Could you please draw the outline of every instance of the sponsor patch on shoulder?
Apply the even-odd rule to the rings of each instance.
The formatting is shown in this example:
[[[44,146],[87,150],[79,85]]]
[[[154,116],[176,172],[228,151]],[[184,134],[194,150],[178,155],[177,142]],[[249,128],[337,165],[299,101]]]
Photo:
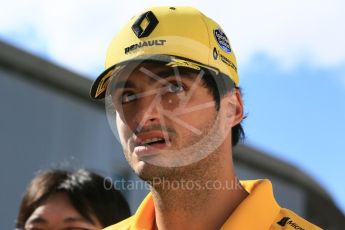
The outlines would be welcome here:
[[[221,49],[225,51],[227,53],[231,53],[231,49],[230,44],[227,37],[223,31],[219,28],[214,30],[214,35],[217,42]]]

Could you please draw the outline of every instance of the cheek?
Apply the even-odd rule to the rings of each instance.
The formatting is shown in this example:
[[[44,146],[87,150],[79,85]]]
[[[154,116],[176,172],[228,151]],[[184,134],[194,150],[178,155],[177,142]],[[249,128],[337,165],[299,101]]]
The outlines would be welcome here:
[[[130,105],[121,105],[121,107],[117,107],[116,112],[116,116],[117,122],[121,122],[125,124],[129,122],[126,121],[131,121],[133,117],[134,112],[133,110],[134,106]]]
[[[172,106],[176,106],[174,112],[174,114],[178,115],[181,119],[192,124],[201,124],[210,119],[214,114],[216,112],[215,107],[215,103],[213,99],[209,96],[207,98],[204,94],[198,93],[196,93],[189,97],[188,96],[175,99],[176,103],[172,103]]]
[[[163,110],[173,111],[177,111],[183,109],[182,107],[184,106],[185,99],[186,99],[184,95],[180,94],[170,94],[172,93],[168,94],[162,95],[160,106]]]
[[[128,125],[123,121],[122,117],[120,117],[117,113],[116,120],[116,125],[117,129],[121,142],[121,143],[125,143],[128,139],[132,133]]]
[[[201,136],[204,129],[204,126],[211,120],[203,113],[202,112],[202,116],[199,111],[195,112],[186,111],[182,111],[183,114],[181,114],[174,116],[170,116],[168,120],[167,124],[171,126],[175,129],[179,136],[183,139],[190,136]]]

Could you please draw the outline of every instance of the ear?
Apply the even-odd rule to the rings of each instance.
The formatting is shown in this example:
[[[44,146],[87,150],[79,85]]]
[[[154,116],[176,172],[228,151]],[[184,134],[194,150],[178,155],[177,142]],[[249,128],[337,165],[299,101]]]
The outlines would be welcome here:
[[[227,120],[226,123],[227,127],[231,128],[238,124],[242,121],[243,117],[243,103],[241,95],[239,90],[237,89],[236,89],[232,91],[228,93],[227,93],[223,99],[224,105],[222,105],[227,110],[225,111]]]

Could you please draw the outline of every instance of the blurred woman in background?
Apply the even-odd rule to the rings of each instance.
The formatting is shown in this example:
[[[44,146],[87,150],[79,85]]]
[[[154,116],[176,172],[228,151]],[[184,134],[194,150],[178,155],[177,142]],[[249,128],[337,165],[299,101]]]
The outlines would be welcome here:
[[[105,178],[95,173],[81,169],[75,172],[63,170],[51,170],[43,171],[33,179],[27,188],[22,199],[17,219],[16,226],[17,229],[33,230],[39,229],[40,230],[66,229],[71,230],[96,230],[101,229],[118,222],[130,216],[129,206],[121,193],[111,186],[110,181],[105,180]]]

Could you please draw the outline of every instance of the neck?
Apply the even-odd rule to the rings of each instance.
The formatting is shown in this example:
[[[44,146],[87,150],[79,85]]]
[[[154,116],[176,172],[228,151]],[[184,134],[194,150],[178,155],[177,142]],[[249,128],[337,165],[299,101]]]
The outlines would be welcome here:
[[[153,198],[155,205],[156,227],[160,229],[219,229],[245,197],[248,195],[239,182],[233,169],[230,154],[227,152],[225,159],[220,159],[218,154],[211,154],[219,157],[210,157],[203,160],[194,165],[188,166],[188,169],[175,169],[174,178],[162,178],[160,183],[153,186],[152,189]]]

